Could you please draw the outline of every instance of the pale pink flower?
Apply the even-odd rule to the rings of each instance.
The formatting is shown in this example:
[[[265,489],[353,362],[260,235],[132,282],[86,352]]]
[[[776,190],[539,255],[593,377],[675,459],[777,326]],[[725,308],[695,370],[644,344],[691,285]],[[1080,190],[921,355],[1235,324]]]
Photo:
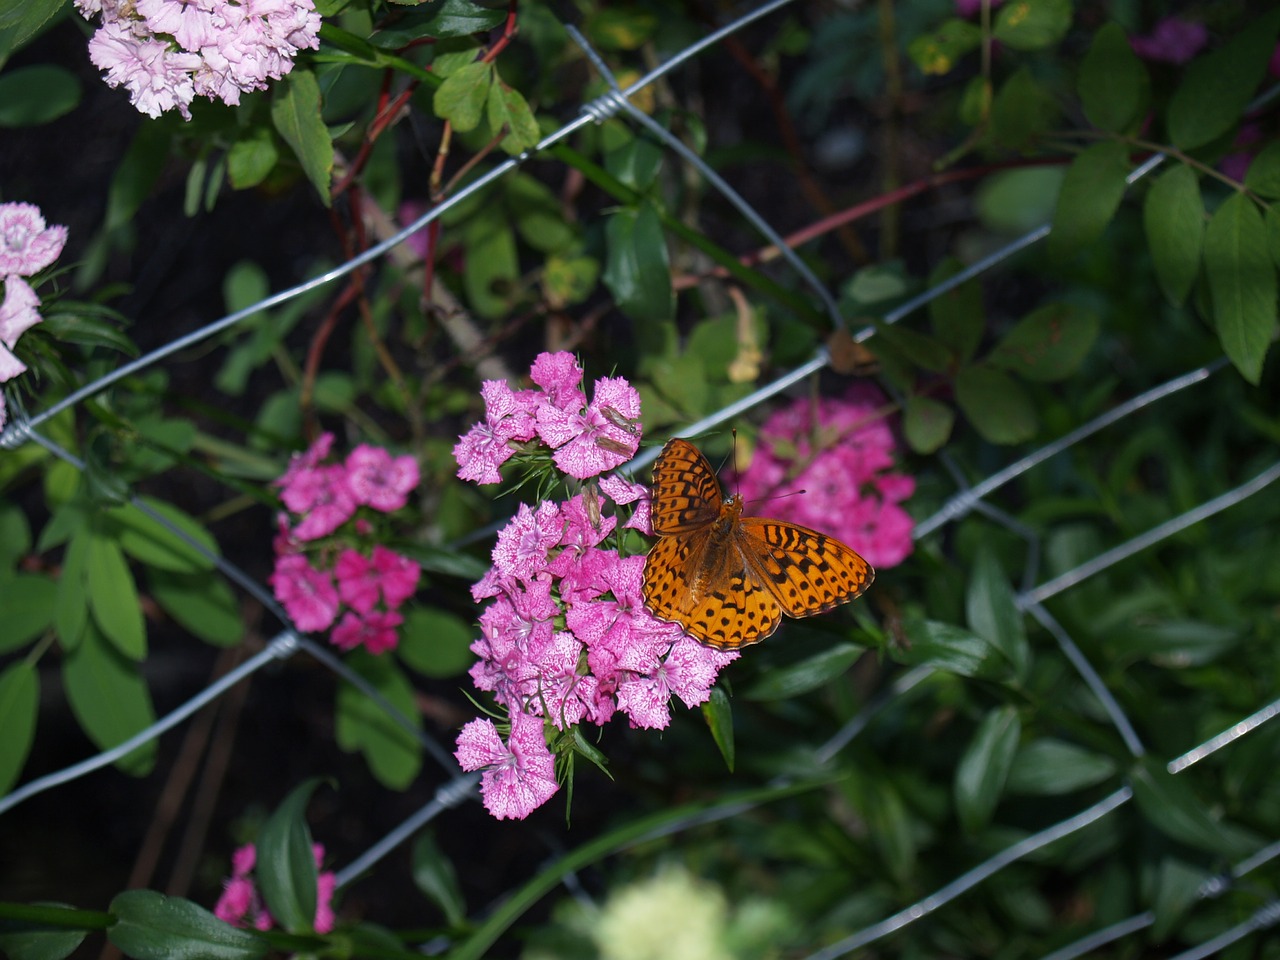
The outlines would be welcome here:
[[[481,791],[485,807],[497,819],[522,819],[552,796],[559,788],[555,778],[553,757],[546,743],[541,719],[515,711],[510,717],[511,729],[507,742],[503,742],[491,720],[479,718],[466,724],[459,735],[455,756],[462,768],[468,771],[482,770]]]
[[[315,569],[303,554],[291,554],[278,557],[269,581],[276,597],[283,605],[297,628],[305,632],[312,632],[327,629],[338,615],[339,597],[329,573]]]
[[[0,203],[0,277],[31,276],[51,265],[61,253],[67,238],[67,228],[63,226],[47,226],[39,208],[29,203]]]
[[[615,468],[631,459],[639,445],[640,394],[623,378],[602,378],[596,381],[591,404],[585,408],[544,403],[537,410],[537,428],[539,436],[556,451],[553,458],[557,468],[578,479],[585,479]]]
[[[165,111],[176,108],[185,119],[190,119],[189,105],[196,94],[191,72],[200,66],[201,60],[197,54],[174,52],[166,42],[149,37],[139,39],[123,21],[108,21],[103,24],[89,41],[89,58],[94,65],[105,71],[108,85],[124,87],[129,93],[131,101],[138,110],[156,119]]]
[[[0,382],[4,382],[24,372],[27,368],[13,353],[16,343],[23,333],[42,319],[36,309],[41,301],[27,282],[14,274],[4,280],[5,294],[0,307]]]
[[[687,636],[682,636],[671,648],[661,664],[650,673],[637,675],[619,684],[617,694],[619,709],[628,716],[633,727],[663,729],[670,723],[670,698],[675,695],[691,708],[707,701],[719,670],[739,656],[736,651],[728,652],[714,650]]]
[[[483,382],[481,391],[485,402],[485,420],[474,425],[469,432],[461,437],[453,449],[453,454],[459,465],[458,478],[479,483],[496,483],[502,480],[498,468],[515,453],[515,443],[531,440],[535,433],[534,416],[536,401],[534,391],[513,391],[504,381],[492,380]]]
[[[409,493],[419,484],[419,468],[415,459],[408,455],[393,458],[386,449],[360,444],[350,453],[345,462],[348,486],[358,504],[366,504],[386,514],[401,509],[406,505]]]

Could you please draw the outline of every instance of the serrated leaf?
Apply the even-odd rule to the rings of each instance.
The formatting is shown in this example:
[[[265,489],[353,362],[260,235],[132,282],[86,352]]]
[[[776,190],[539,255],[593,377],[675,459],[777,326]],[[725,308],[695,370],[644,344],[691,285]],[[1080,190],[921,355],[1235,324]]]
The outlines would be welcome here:
[[[21,648],[44,633],[53,625],[59,590],[57,583],[48,577],[31,574],[16,574],[6,578],[0,578],[0,632],[0,654]]]
[[[1131,168],[1126,144],[1119,142],[1103,142],[1085,149],[1066,171],[1058,198],[1048,243],[1049,254],[1055,259],[1064,260],[1100,239],[1119,206],[1127,185],[1126,180]]]
[[[494,84],[494,70],[492,64],[479,61],[474,61],[461,67],[447,77],[436,90],[433,96],[433,109],[437,116],[451,123],[455,130],[465,132],[473,129],[478,125],[488,98],[490,89]]]
[[[98,626],[119,652],[132,660],[139,661],[146,656],[146,633],[135,582],[118,543],[95,534],[90,540],[86,569],[86,582],[90,608]]]
[[[488,92],[487,105],[487,121],[495,136],[504,129],[508,132],[500,143],[500,147],[510,155],[515,156],[536,146],[541,138],[537,122],[523,95],[517,90],[499,81],[492,84]]]
[[[1111,758],[1059,740],[1045,738],[1029,742],[1019,750],[1009,772],[1006,790],[1011,794],[1038,796],[1049,796],[1065,794],[1101,783],[1116,774],[1117,766]]]
[[[903,430],[906,441],[913,451],[926,454],[933,453],[942,447],[950,437],[954,425],[955,413],[951,407],[930,397],[916,395],[908,398],[903,415]]]
[[[1016,709],[1007,706],[990,711],[982,721],[956,768],[954,788],[958,817],[965,831],[971,835],[978,833],[988,825],[1003,791],[1021,734],[1021,725]]]
[[[272,917],[289,933],[304,933],[312,930],[316,913],[318,868],[315,859],[311,835],[306,820],[306,811],[310,798],[320,781],[312,778],[293,789],[264,823],[256,843],[255,876]]]
[[[33,664],[19,659],[0,672],[0,729],[4,732],[0,739],[0,796],[7,794],[17,779],[28,756],[34,737],[39,701],[39,683]]]
[[[1247,381],[1255,385],[1260,381],[1263,363],[1277,327],[1277,288],[1276,269],[1267,251],[1267,232],[1260,213],[1245,195],[1237,193],[1224,202],[1214,214],[1206,230],[1204,244],[1204,262],[1212,298],[1215,327],[1226,354]]]
[[[109,906],[116,921],[107,929],[107,936],[120,951],[135,960],[254,960],[267,954],[267,943],[252,933],[232,926],[191,901],[148,890],[130,890],[117,895]]]
[[[431,830],[425,830],[418,835],[414,842],[412,850],[412,874],[415,885],[440,908],[450,926],[459,927],[466,920],[466,907],[453,863],[440,849]]]
[[[175,621],[196,636],[211,644],[222,647],[234,646],[244,636],[245,626],[234,593],[223,579],[202,574],[182,574],[157,569],[150,572],[148,579],[151,592],[157,602]]]
[[[711,688],[709,698],[701,707],[704,718],[729,771],[733,772],[735,765],[735,744],[732,711],[728,695],[718,683]]]
[[[164,523],[130,503],[107,510],[107,517],[116,528],[118,542],[125,553],[146,565],[180,573],[190,573],[210,570],[215,565],[207,554],[218,555],[218,545],[212,535],[193,517],[171,504],[149,497],[139,497],[138,502],[164,519]]]
[[[997,444],[1013,444],[1022,442],[1034,436],[1038,428],[1038,422],[1033,404],[1023,388],[1005,373],[987,366],[978,365],[962,369],[956,379],[956,398],[961,410],[984,439]]]
[[[1252,24],[1221,47],[1192,61],[1186,68],[1169,104],[1167,121],[1170,139],[1180,149],[1189,150],[1206,144],[1225,134],[1240,122],[1245,108],[1265,74],[1280,25],[1280,11],[1273,11]]]
[[[1205,226],[1204,207],[1196,175],[1187,165],[1177,164],[1154,181],[1144,203],[1144,226],[1157,280],[1165,297],[1174,305],[1181,305],[1185,300],[1199,272]]]
[[[412,782],[421,768],[422,750],[421,744],[377,703],[348,683],[338,689],[336,731],[339,746],[348,751],[360,750],[373,773],[382,784],[394,790],[403,790]],[[347,663],[364,677],[404,718],[416,724],[420,723],[412,686],[390,656],[376,657],[358,652],[348,657]]]
[[[1025,679],[1030,666],[1030,652],[1022,614],[1018,611],[1014,593],[991,547],[984,543],[976,554],[966,596],[966,617],[969,627],[977,634],[988,640],[1008,658],[1016,678]]]
[[[409,667],[426,676],[443,678],[461,675],[475,663],[476,657],[469,648],[477,636],[477,631],[471,624],[446,611],[434,608],[412,607],[405,614],[396,653]]]
[[[101,633],[91,619],[86,623],[82,642],[62,660],[63,683],[72,711],[87,735],[100,749],[105,750],[124,742],[155,722],[155,714],[149,691],[135,664],[123,657]],[[153,740],[138,747],[115,763],[121,770],[135,776],[146,775],[155,764],[156,744]]]
[[[1040,50],[1059,42],[1070,27],[1072,18],[1072,0],[1011,0],[1000,8],[993,30],[995,38],[1013,48],[1025,51]]]
[[[782,667],[770,670],[741,692],[742,697],[752,700],[779,700],[791,698],[817,688],[845,674],[864,651],[865,647],[845,641],[826,648],[813,655]]]
[[[1120,133],[1142,117],[1146,110],[1149,97],[1149,77],[1145,66],[1134,52],[1123,28],[1115,23],[1108,23],[1096,32],[1089,50],[1081,62],[1077,86],[1085,115],[1093,125],[1103,130]]]
[[[323,204],[327,207],[331,204],[330,185],[334,159],[333,143],[321,114],[321,93],[314,73],[307,69],[295,68],[282,80],[274,83],[271,111],[273,125],[285,143],[291,147],[304,172],[317,191]]]
[[[1069,303],[1050,303],[1039,308],[1019,321],[1000,341],[987,357],[987,362],[1016,374],[1024,380],[1049,382],[1064,379],[1076,371],[1096,339],[1099,326],[1098,316],[1092,311]]]
[[[637,208],[620,210],[608,219],[605,226],[607,256],[606,265],[602,278],[623,313],[641,323],[664,323],[674,316],[675,298],[670,275],[669,257],[660,219],[655,209],[647,203]]]

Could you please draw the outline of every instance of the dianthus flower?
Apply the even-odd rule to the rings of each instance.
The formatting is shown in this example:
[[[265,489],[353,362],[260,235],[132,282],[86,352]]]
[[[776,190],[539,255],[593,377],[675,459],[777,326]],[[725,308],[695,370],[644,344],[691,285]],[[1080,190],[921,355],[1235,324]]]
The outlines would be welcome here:
[[[47,226],[39,208],[31,204],[14,202],[0,204],[0,277],[31,276],[51,265],[61,253],[67,238],[67,228],[63,226]]]
[[[238,927],[264,931],[274,928],[275,921],[266,908],[257,888],[253,873],[256,861],[256,848],[252,843],[236,849],[232,858],[232,876],[225,880],[223,892],[215,906],[214,913],[220,920]],[[335,920],[332,902],[336,887],[336,874],[330,871],[319,871],[316,881],[317,903],[313,927],[317,933],[326,934],[334,930]],[[317,869],[322,865],[324,850],[321,844],[314,844],[312,850]]]
[[[807,526],[842,540],[876,567],[885,568],[899,564],[911,553],[913,521],[900,504],[914,494],[915,482],[911,476],[891,472],[896,463],[896,439],[881,411],[885,399],[873,387],[858,387],[843,398],[820,399],[816,402],[802,398],[772,415],[761,427],[758,446],[748,467],[738,479],[739,490],[748,504],[768,500],[770,515]]]
[[[280,79],[291,71],[295,55],[302,49],[317,49],[320,18],[311,0],[137,0],[128,4],[107,0],[76,0],[76,5],[86,19],[99,14],[103,22],[88,44],[91,61],[103,71],[109,86],[124,86],[136,108],[154,118],[173,108],[190,120],[189,106],[197,95],[237,105],[242,93],[267,89],[267,80]]]

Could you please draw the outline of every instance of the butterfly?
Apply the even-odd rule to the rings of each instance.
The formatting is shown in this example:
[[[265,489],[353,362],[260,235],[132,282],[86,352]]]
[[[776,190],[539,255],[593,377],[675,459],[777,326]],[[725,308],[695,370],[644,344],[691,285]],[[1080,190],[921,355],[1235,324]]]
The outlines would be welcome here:
[[[716,649],[734,649],[761,641],[775,632],[784,615],[796,618],[818,614],[859,596],[873,582],[874,570],[861,556],[840,541],[808,528],[785,521],[742,516],[743,502],[739,493],[724,501],[716,474],[703,454],[687,440],[673,438],[667,442],[654,467],[651,500],[652,525],[659,539],[646,558],[644,573],[644,604],[657,619],[680,624],[692,637]]]

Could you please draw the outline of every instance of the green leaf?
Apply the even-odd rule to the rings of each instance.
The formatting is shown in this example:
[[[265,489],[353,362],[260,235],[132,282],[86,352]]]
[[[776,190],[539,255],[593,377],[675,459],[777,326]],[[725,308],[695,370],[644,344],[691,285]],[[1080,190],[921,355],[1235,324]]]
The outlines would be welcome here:
[[[41,635],[53,625],[59,590],[58,584],[49,577],[31,574],[17,574],[0,580],[0,634],[0,654],[21,648]]]
[[[23,659],[9,665],[0,675],[0,729],[5,732],[0,738],[0,796],[7,794],[21,772],[33,741],[38,713],[39,691],[38,677],[32,664]]]
[[[511,290],[519,276],[519,265],[514,232],[505,212],[495,208],[467,224],[465,231],[466,251],[463,279],[469,303],[477,314],[490,318],[503,316],[509,311],[512,297]]]
[[[1119,142],[1102,142],[1087,148],[1077,157],[1066,172],[1058,198],[1048,245],[1050,256],[1063,261],[1100,239],[1119,206],[1127,185],[1126,180],[1131,168],[1126,144]]]
[[[319,784],[319,779],[310,779],[293,789],[264,823],[256,844],[255,876],[271,915],[288,932],[297,934],[312,931],[317,907],[317,883],[318,867],[315,860],[311,835],[306,820],[306,809],[312,794]]]
[[[494,84],[494,69],[491,63],[473,61],[451,73],[435,91],[433,98],[433,109],[437,116],[451,123],[456,131],[465,132],[473,129],[478,125],[488,98],[490,89]]]
[[[939,372],[949,369],[952,362],[951,353],[945,345],[932,337],[901,325],[876,322],[877,338],[882,339],[898,352],[901,356],[914,365],[928,371]]]
[[[1167,856],[1160,861],[1156,879],[1152,910],[1155,916],[1155,922],[1152,926],[1152,938],[1154,942],[1164,942],[1187,918],[1189,909],[1201,896],[1201,889],[1210,876],[1209,872],[1171,856]]]
[[[729,771],[733,772],[735,764],[735,744],[732,711],[728,695],[718,683],[711,688],[709,699],[701,707],[704,718]]]
[[[245,626],[234,593],[222,578],[195,573],[185,574],[156,569],[149,573],[148,582],[152,594],[159,605],[180,625],[204,641],[219,647],[234,646],[244,636]]]
[[[1147,108],[1150,81],[1146,68],[1134,52],[1123,28],[1115,23],[1107,23],[1094,34],[1093,43],[1081,63],[1077,86],[1084,112],[1090,123],[1103,130],[1120,133],[1142,118]]]
[[[1037,796],[1049,796],[1065,794],[1101,783],[1116,774],[1117,766],[1110,758],[1060,740],[1045,738],[1028,742],[1018,752],[1010,769],[1006,787],[1009,794]]]
[[[240,190],[256,186],[263,182],[275,167],[279,158],[279,153],[269,131],[261,126],[248,131],[248,136],[236,141],[228,152],[227,161],[227,171],[228,179],[233,188]]]
[[[536,146],[542,137],[537,122],[523,95],[517,90],[499,81],[493,83],[488,91],[487,106],[487,121],[495,136],[505,128],[507,135],[500,141],[500,147],[510,155],[515,156]]]
[[[88,933],[88,929],[70,929],[34,920],[0,920],[0,955],[8,956],[12,960],[63,960],[75,951]],[[69,909],[65,905],[47,902],[38,902],[32,906]]]
[[[323,204],[327,207],[331,204],[330,184],[334,160],[333,144],[321,114],[321,94],[314,72],[297,67],[284,78],[274,84],[271,111],[273,125],[282,138],[292,149],[308,179],[315,187]]]
[[[623,313],[640,323],[665,323],[674,317],[675,297],[671,282],[668,252],[659,216],[651,204],[645,203],[638,208],[620,210],[609,218],[605,226],[607,254],[603,280]]]
[[[109,905],[116,922],[107,931],[108,938],[121,952],[135,960],[254,960],[267,954],[267,943],[253,933],[231,926],[198,905],[186,899],[166,896],[151,890],[129,890],[117,895]]]
[[[155,722],[155,714],[149,691],[135,664],[115,650],[90,619],[86,624],[83,638],[78,647],[64,658],[62,666],[63,683],[72,711],[87,735],[100,749],[105,750],[124,742]],[[121,770],[135,776],[146,775],[155,764],[157,743],[151,739],[115,763]]]
[[[1267,245],[1272,259],[1276,266],[1280,269],[1280,204],[1272,204],[1266,211],[1264,218],[1267,235]]]
[[[1274,141],[1265,146],[1251,162],[1245,177],[1245,186],[1263,197],[1280,198],[1280,142]]]
[[[32,536],[30,524],[24,512],[17,504],[0,501],[0,577],[30,551],[32,546]]]
[[[861,786],[864,815],[876,850],[884,862],[890,875],[899,883],[909,883],[916,865],[918,856],[917,829],[900,789],[887,777],[880,777],[871,782],[864,782]]]
[[[111,232],[130,222],[143,202],[150,194],[166,165],[172,141],[167,126],[161,123],[142,123],[117,168],[108,192],[104,230]]]
[[[946,404],[925,396],[916,395],[908,398],[903,415],[903,430],[907,443],[914,452],[926,454],[933,453],[942,447],[951,436],[955,418],[954,410]]]
[[[433,15],[424,27],[425,35],[440,38],[463,37],[488,31],[501,24],[507,15],[505,9],[495,9],[483,7],[469,0],[443,0],[438,4],[432,4]]]
[[[1004,372],[987,366],[979,365],[962,369],[956,379],[956,398],[961,410],[984,439],[997,444],[1015,444],[1029,439],[1035,435],[1038,425],[1034,406],[1023,388]]]
[[[1021,725],[1016,709],[1007,706],[990,711],[983,720],[957,766],[954,787],[958,817],[964,830],[971,835],[979,833],[989,824],[1006,782],[1018,745],[1021,733]]]
[[[403,790],[413,781],[421,768],[422,750],[420,743],[379,705],[348,683],[339,688],[337,699],[336,736],[340,747],[347,751],[360,750],[376,778],[384,785],[395,790]],[[375,657],[364,653],[355,653],[346,662],[364,677],[402,716],[415,723],[419,723],[412,685],[390,656]]]
[[[796,662],[768,671],[741,693],[744,698],[754,700],[780,700],[795,697],[821,686],[845,674],[865,649],[861,645],[846,642],[835,644]]]
[[[988,362],[1030,381],[1054,381],[1064,379],[1075,372],[1098,336],[1099,319],[1093,311],[1068,303],[1049,303],[1027,315],[1005,334],[987,358]]]
[[[1180,83],[1169,103],[1167,124],[1170,138],[1177,147],[1187,150],[1207,144],[1228,132],[1239,123],[1246,106],[1264,77],[1280,25],[1280,11],[1273,11],[1252,24],[1221,47],[1192,61],[1185,69]]]
[[[45,317],[41,329],[59,341],[90,347],[104,347],[129,356],[137,356],[139,352],[135,344],[119,327],[116,321],[110,321],[94,316],[69,311],[55,313]]]
[[[1214,854],[1234,858],[1247,853],[1226,829],[1209,815],[1205,807],[1193,793],[1185,777],[1179,778],[1169,774],[1163,765],[1153,758],[1145,757],[1137,761],[1131,771],[1130,780],[1136,803],[1148,821],[1160,831],[1173,839]]]
[[[930,33],[924,33],[914,38],[908,46],[907,55],[925,75],[943,75],[951,72],[962,57],[969,52],[978,48],[981,43],[982,33],[980,28],[966,21],[950,17]]]
[[[1143,656],[1168,669],[1186,669],[1211,662],[1242,641],[1243,635],[1239,629],[1208,622],[1181,619],[1159,622],[1145,622],[1132,625],[1125,631],[1120,648],[1126,656]]]
[[[30,127],[49,123],[70,112],[77,106],[81,98],[81,87],[75,75],[63,68],[44,64],[10,70],[0,75],[0,127]]]
[[[591,13],[587,20],[585,32],[588,38],[600,48],[614,50],[636,50],[652,36],[661,23],[658,16],[643,6],[616,8],[602,5]]]
[[[572,248],[577,240],[577,233],[572,224],[566,221],[560,201],[548,187],[532,177],[522,173],[506,177],[504,199],[515,220],[515,226],[520,235],[532,248],[545,253],[552,253]]]
[[[1264,359],[1277,326],[1277,291],[1276,268],[1267,251],[1267,232],[1260,213],[1245,195],[1236,193],[1220,206],[1210,221],[1205,234],[1204,249],[1205,268],[1212,297],[1215,324],[1219,338],[1228,357],[1248,383],[1259,384]]]
[[[0,4],[0,64],[7,60],[9,55],[23,46],[40,32],[52,25],[52,20],[67,9],[62,0],[23,0],[19,2]]]
[[[904,631],[909,642],[905,646],[892,650],[893,655],[903,663],[913,666],[927,666],[945,672],[970,677],[997,677],[1007,672],[1008,660],[988,641],[959,626],[930,620],[912,619],[904,622]]]
[[[983,225],[995,232],[1010,235],[1019,235],[1038,228],[1051,218],[1064,176],[1063,171],[1057,168],[1043,167],[1004,171],[987,178],[979,188],[976,200],[976,208]]]
[[[962,362],[967,363],[972,359],[981,341],[985,326],[982,286],[972,279],[931,300],[928,307],[931,327],[935,336],[953,350]],[[953,258],[946,258],[929,274],[928,287],[936,287],[963,269],[961,263]]]
[[[1027,67],[1023,66],[1013,73],[999,88],[992,103],[990,134],[993,144],[1025,153],[1035,149],[1042,135],[1054,126],[1061,113],[1054,97],[1035,77]]]
[[[119,652],[132,660],[139,661],[146,656],[146,633],[135,582],[119,546],[115,541],[94,534],[90,540],[87,560],[86,577],[89,605],[98,626]]]
[[[167,526],[130,503],[107,510],[107,518],[116,527],[117,539],[124,552],[146,565],[178,573],[192,573],[212,570],[213,560]],[[139,502],[162,517],[171,525],[215,557],[219,552],[216,540],[197,520],[173,505],[150,497],[138,497]]]
[[[1204,207],[1196,175],[1189,166],[1177,164],[1156,179],[1147,194],[1143,211],[1145,231],[1158,283],[1165,297],[1176,307],[1184,302],[1199,272],[1205,226]]]
[[[72,535],[64,555],[61,575],[58,583],[54,616],[55,629],[64,649],[69,652],[75,650],[82,640],[89,618],[89,603],[85,573],[92,533],[87,525],[79,528]]]
[[[987,640],[1007,657],[1017,678],[1025,680],[1030,666],[1030,650],[1027,640],[1023,618],[1016,605],[1014,593],[990,544],[983,544],[978,548],[966,596],[966,616],[970,629]]]
[[[601,269],[599,261],[590,256],[570,256],[552,255],[547,258],[542,275],[542,288],[550,306],[556,310],[583,303],[595,288]]]
[[[1014,49],[1026,51],[1040,50],[1059,42],[1070,28],[1072,17],[1072,0],[1011,0],[999,10],[993,30],[996,39]]]
[[[421,832],[415,839],[412,850],[412,874],[415,885],[434,903],[440,908],[450,927],[459,928],[466,920],[466,907],[453,863],[439,848],[433,831],[429,829]]]
[[[625,185],[640,193],[647,191],[655,182],[665,156],[663,149],[649,136],[632,134],[630,130],[626,130],[627,135],[620,145],[607,151],[604,158],[606,170]]]
[[[475,663],[476,657],[469,647],[477,636],[477,631],[472,625],[453,614],[436,608],[414,607],[407,611],[401,631],[397,654],[409,667],[426,676],[444,678],[462,675]]]

